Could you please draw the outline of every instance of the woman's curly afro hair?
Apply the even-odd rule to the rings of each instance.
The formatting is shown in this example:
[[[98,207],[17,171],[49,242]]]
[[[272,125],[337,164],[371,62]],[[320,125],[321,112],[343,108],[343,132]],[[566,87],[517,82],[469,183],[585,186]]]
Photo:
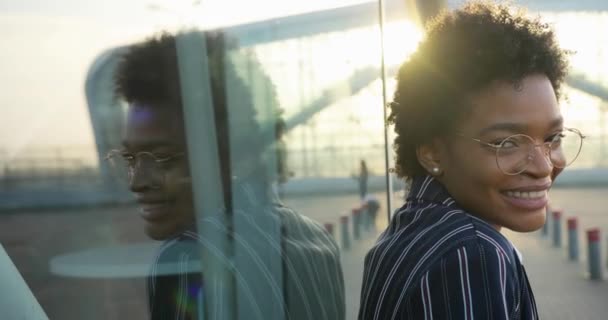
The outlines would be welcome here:
[[[427,174],[416,158],[417,147],[434,139],[448,134],[469,108],[466,102],[467,97],[483,89],[496,81],[505,81],[517,86],[522,79],[532,74],[543,74],[549,79],[558,99],[561,92],[560,88],[568,67],[567,58],[569,53],[559,47],[553,31],[547,24],[540,22],[538,18],[530,18],[521,10],[515,11],[507,6],[483,1],[476,1],[467,4],[459,10],[442,13],[428,24],[425,37],[414,54],[400,67],[397,77],[397,86],[393,101],[389,104],[390,110],[389,122],[395,125],[396,174],[407,179]]]

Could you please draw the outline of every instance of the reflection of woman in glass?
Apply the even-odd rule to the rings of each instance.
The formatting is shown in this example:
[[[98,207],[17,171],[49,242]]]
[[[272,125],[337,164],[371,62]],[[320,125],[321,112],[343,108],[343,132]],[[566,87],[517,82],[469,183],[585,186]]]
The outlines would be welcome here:
[[[549,190],[558,174],[578,156],[583,141],[579,131],[565,127],[558,103],[567,66],[566,53],[558,47],[553,33],[546,25],[502,5],[474,2],[455,12],[443,14],[431,23],[418,50],[400,69],[390,117],[396,132],[397,173],[412,184],[405,206],[396,212],[388,228],[366,257],[359,319],[537,319],[535,302],[519,252],[500,232],[503,227],[520,233],[538,230],[544,223]]]
[[[284,139],[284,136],[286,132],[286,124],[280,115],[280,111],[275,124],[275,139],[276,137],[275,146],[276,153],[277,171],[277,178],[276,185],[277,183],[279,197],[282,199],[284,198],[284,184],[289,180],[290,174],[288,167],[288,159],[287,146]]]
[[[246,319],[270,319],[277,313],[290,319],[313,320],[322,319],[331,320],[344,318],[344,286],[337,244],[319,224],[283,205],[272,191],[262,155],[272,140],[265,144],[262,126],[257,122],[252,89],[238,74],[236,65],[228,57],[238,48],[220,32],[189,31],[175,35],[163,33],[128,47],[122,56],[115,75],[116,95],[129,103],[122,150],[113,150],[108,157],[125,176],[138,203],[146,234],[154,239],[163,241],[148,275],[148,296],[150,319],[200,319],[202,306],[207,306],[212,295],[222,297],[224,291],[239,287],[239,311],[253,310]],[[226,228],[216,219],[196,216],[189,169],[198,164],[189,163],[189,150],[184,123],[183,92],[205,94],[203,88],[182,87],[179,67],[177,53],[178,41],[183,45],[195,47],[205,42],[212,96],[213,119],[196,119],[202,123],[214,123],[216,130],[212,137],[197,136],[196,139],[217,139],[221,183],[218,188],[226,200],[224,208],[220,208],[231,220]],[[217,283],[201,276],[200,257],[201,246],[205,247],[231,272],[234,282]],[[230,241],[230,249],[223,251],[209,243],[208,236],[196,228],[203,222],[226,234]],[[257,61],[252,57],[246,61],[250,72],[256,72],[257,78],[270,81]],[[215,317],[222,318],[235,301],[220,301]],[[277,260],[282,272],[282,278],[274,278],[270,271],[275,269]],[[273,226],[280,226],[280,240],[270,236]],[[260,305],[268,305],[269,300],[275,307],[269,315]],[[226,95],[232,93],[229,105]]]

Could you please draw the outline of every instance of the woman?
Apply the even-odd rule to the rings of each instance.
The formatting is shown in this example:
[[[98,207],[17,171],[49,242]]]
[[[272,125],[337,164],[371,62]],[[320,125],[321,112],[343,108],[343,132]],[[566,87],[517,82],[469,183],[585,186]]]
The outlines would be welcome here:
[[[558,174],[578,156],[583,138],[578,130],[564,127],[558,103],[567,67],[567,53],[558,47],[554,34],[546,25],[502,5],[475,1],[454,12],[441,14],[428,27],[427,33],[418,50],[399,70],[390,119],[395,126],[396,173],[409,181],[411,187],[405,205],[396,212],[388,228],[366,256],[359,319],[534,319],[538,318],[534,297],[518,252],[500,232],[501,227],[524,233],[543,227],[550,186]]]

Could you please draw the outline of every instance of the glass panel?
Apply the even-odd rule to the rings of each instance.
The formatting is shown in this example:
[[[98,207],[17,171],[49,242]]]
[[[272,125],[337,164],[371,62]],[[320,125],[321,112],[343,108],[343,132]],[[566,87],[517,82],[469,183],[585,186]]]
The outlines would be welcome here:
[[[353,319],[357,315],[364,255],[387,224],[388,213],[386,180],[381,49],[378,2],[341,1],[279,2],[270,0],[253,5],[242,1],[146,1],[90,3],[25,1],[0,5],[0,21],[7,44],[1,80],[7,91],[0,99],[7,107],[0,128],[2,164],[0,242],[50,319],[114,319],[169,318],[176,314],[195,319]],[[398,37],[399,29],[413,30],[401,1],[391,1],[386,19],[388,29]],[[401,42],[387,44],[388,75],[393,75],[395,66],[415,45],[408,41],[404,49]],[[149,51],[140,45],[152,36],[157,38]],[[64,308],[66,300],[74,307]]]
[[[582,12],[576,11],[561,11],[559,12],[542,12],[555,26],[559,39],[563,46],[574,52],[571,59],[572,71],[567,83],[567,94],[569,99],[563,106],[564,117],[571,122],[566,124],[573,127],[584,128],[583,132],[588,135],[583,149],[577,161],[573,163],[573,167],[583,169],[607,168],[606,159],[607,146],[606,115],[607,110],[605,101],[608,96],[608,84],[603,65],[606,60],[605,50],[608,43],[608,38],[602,33],[593,34],[587,37],[580,37],[581,32],[598,28],[600,29],[608,25],[608,17],[605,12],[597,11]]]
[[[300,244],[297,251],[308,255],[303,265],[292,269],[283,267],[288,310],[302,304],[293,300],[298,290],[292,283],[289,273],[304,274],[317,269],[307,289],[320,293],[310,300],[314,306],[316,298],[324,302],[324,306],[314,311],[314,318],[339,318],[352,319],[357,317],[364,255],[375,240],[375,236],[387,223],[382,101],[382,83],[380,79],[380,36],[377,18],[377,4],[365,4],[332,11],[317,12],[295,17],[287,17],[279,22],[258,25],[257,33],[241,34],[238,29],[226,29],[226,35],[236,37],[241,46],[230,50],[229,55],[239,77],[253,92],[253,106],[255,110],[257,126],[261,127],[262,145],[269,144],[265,156],[265,168],[261,168],[256,183],[261,190],[260,180],[268,182],[277,190],[282,202],[296,214],[289,219],[300,224],[310,219],[334,234],[328,242],[316,230],[309,235],[309,240],[318,243],[317,248],[340,246],[340,257],[337,262],[318,255],[324,252],[316,250],[316,257]],[[247,155],[254,144],[247,141],[255,130],[245,121],[248,113],[239,102],[238,85],[227,85],[231,139],[232,170],[241,170],[239,162],[248,159]],[[281,235],[298,242],[297,227],[291,223]],[[328,262],[332,265],[339,262],[342,270],[336,273],[323,267]],[[299,260],[293,250],[288,247],[283,258]],[[327,307],[340,300],[337,311]],[[327,25],[327,30],[319,30],[319,25]],[[372,215],[377,218],[375,226],[371,219]]]
[[[423,27],[426,14],[431,14],[437,4],[431,1],[411,3],[409,3],[410,14],[407,19],[384,19],[383,30],[382,34],[383,40],[383,58],[385,74],[384,75],[384,92],[385,100],[389,102],[393,99],[393,94],[396,88],[396,77],[399,66],[416,50],[417,46],[423,35]],[[407,194],[407,187],[406,182],[401,179],[391,170],[395,165],[395,155],[393,147],[393,143],[396,137],[393,125],[389,125],[386,129],[385,160],[389,169],[388,176],[390,180],[391,192],[389,193],[390,201],[389,216],[392,216],[395,210],[402,206]],[[389,12],[394,10],[390,1],[383,2],[383,12]],[[386,109],[386,118],[390,110]]]
[[[556,181],[556,186],[551,192],[551,209],[563,209],[561,219],[564,225],[561,226],[555,215],[549,211],[547,227],[552,226],[548,239],[556,239],[563,229],[564,245],[569,241],[577,241],[575,246],[566,245],[580,250],[580,262],[567,271],[575,273],[588,272],[589,263],[592,259],[588,250],[590,243],[585,232],[593,228],[601,228],[605,240],[605,232],[608,228],[608,217],[597,213],[606,207],[606,192],[608,132],[606,128],[608,123],[607,112],[608,86],[606,68],[606,54],[608,47],[608,36],[602,32],[592,32],[608,27],[607,7],[605,2],[598,1],[565,3],[557,1],[548,1],[548,5],[539,4],[535,11],[539,13],[554,25],[560,44],[573,52],[571,56],[571,69],[563,91],[567,99],[561,103],[562,113],[566,121],[564,126],[577,128],[586,135],[581,151],[577,159]],[[531,273],[532,285],[542,292],[538,300],[540,317],[557,318],[566,313],[567,295],[560,295],[561,302],[557,303],[549,298],[551,292],[556,292],[554,285],[544,286],[542,276],[546,269],[537,267],[536,275]],[[586,299],[590,303],[585,310],[573,311],[589,317],[598,317],[605,309],[604,302],[608,290],[589,295],[593,287],[579,281],[573,281],[568,287],[581,286],[570,296],[574,299]],[[570,231],[572,227],[567,227],[566,221],[575,219],[577,233]],[[606,247],[597,257],[606,260]],[[559,268],[562,262],[556,262]]]
[[[397,68],[415,49],[422,36],[422,22],[444,3],[452,7],[461,1],[376,1],[344,0],[282,1],[168,1],[47,1],[26,0],[0,3],[0,23],[4,44],[0,61],[3,113],[0,122],[0,243],[7,255],[0,255],[1,274],[15,281],[11,290],[5,289],[0,295],[25,301],[22,305],[40,314],[37,304],[50,319],[145,319],[166,310],[192,318],[223,319],[287,319],[296,314],[306,319],[355,319],[358,311],[364,256],[387,224],[391,212],[402,205],[406,185],[386,169],[393,166],[392,127],[385,138],[384,104],[392,99]],[[588,136],[572,175],[559,177],[566,184],[605,183],[606,145],[605,35],[600,32],[580,38],[589,29],[601,30],[607,21],[603,4],[566,7],[558,1],[530,1],[533,9],[554,21],[561,41],[578,52],[573,61],[574,72],[568,83],[563,111],[571,126],[581,128]],[[116,92],[118,67],[131,46],[163,31],[180,37],[165,53],[175,62],[170,75],[157,75],[160,65],[135,57],[143,76],[131,84],[147,97],[129,100]],[[130,127],[152,120],[176,121],[159,131],[172,134],[166,145],[156,147],[124,145]],[[116,171],[104,157],[113,149],[118,157],[152,151],[156,160],[176,156],[168,163],[156,163],[154,157],[136,157],[133,179],[123,176],[129,168],[129,159]],[[555,199],[568,207],[579,194],[562,188]],[[159,98],[163,106],[180,113],[157,114],[146,109]],[[151,76],[167,80],[157,88],[146,85]],[[602,223],[586,216],[586,227]],[[144,133],[145,138],[155,137],[158,128]],[[382,29],[378,8],[385,9]],[[167,210],[167,187],[172,208]],[[387,176],[392,180],[392,189],[387,188]],[[143,192],[160,188],[164,193]]]

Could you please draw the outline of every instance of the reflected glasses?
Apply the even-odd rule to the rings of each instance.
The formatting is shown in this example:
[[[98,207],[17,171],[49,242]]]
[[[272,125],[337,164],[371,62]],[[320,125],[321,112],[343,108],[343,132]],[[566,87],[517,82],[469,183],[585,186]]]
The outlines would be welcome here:
[[[535,159],[536,155],[535,148],[540,147],[543,155],[548,158],[552,165],[557,168],[565,168],[574,162],[580,153],[585,137],[579,130],[572,128],[566,128],[552,136],[545,142],[537,145],[530,136],[523,134],[516,134],[499,141],[492,143],[458,133],[458,136],[471,139],[487,147],[495,149],[497,166],[504,174],[511,175],[516,175],[525,171],[530,163]]]
[[[151,152],[145,151],[134,153],[130,153],[124,150],[119,150],[115,149],[110,151],[104,158],[109,164],[115,176],[120,179],[126,179],[127,182],[131,183],[136,171],[142,168],[142,163],[146,163],[147,167],[152,173],[165,175],[173,166],[176,160],[182,158],[185,154],[185,152],[181,152],[169,155],[157,154]]]

